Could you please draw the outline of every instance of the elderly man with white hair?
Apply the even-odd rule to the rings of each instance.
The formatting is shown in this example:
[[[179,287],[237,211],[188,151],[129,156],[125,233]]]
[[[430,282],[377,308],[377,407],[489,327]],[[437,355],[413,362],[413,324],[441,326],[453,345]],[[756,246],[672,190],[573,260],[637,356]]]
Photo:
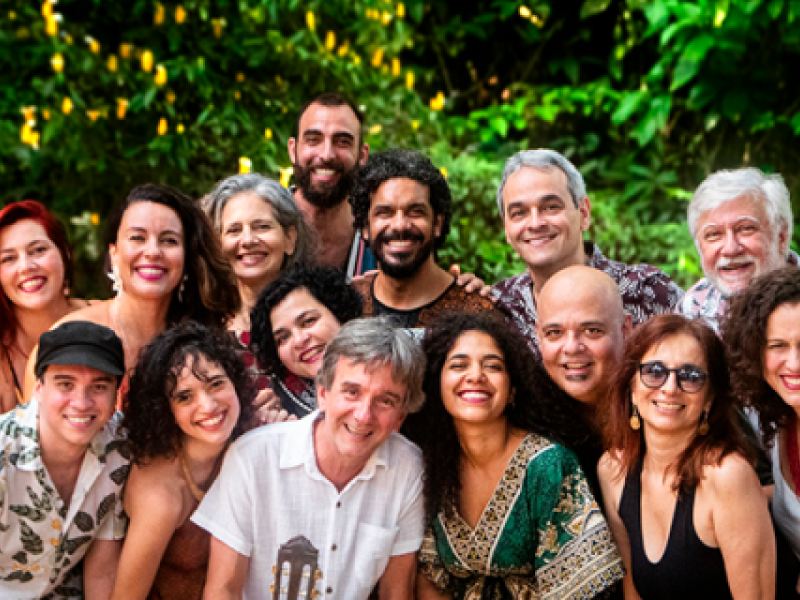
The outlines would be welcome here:
[[[687,215],[688,225],[701,259],[704,277],[688,290],[680,305],[679,311],[687,317],[704,319],[714,330],[719,330],[720,320],[727,314],[729,297],[745,288],[755,278],[787,264],[798,264],[798,255],[789,248],[793,227],[793,220],[788,189],[779,174],[766,175],[757,168],[718,171],[706,178],[697,189],[688,207]]]

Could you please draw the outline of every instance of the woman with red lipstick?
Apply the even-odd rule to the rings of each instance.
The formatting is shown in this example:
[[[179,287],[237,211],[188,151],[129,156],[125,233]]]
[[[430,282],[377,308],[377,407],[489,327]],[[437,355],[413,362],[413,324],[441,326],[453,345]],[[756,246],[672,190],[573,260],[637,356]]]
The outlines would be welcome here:
[[[520,335],[489,312],[475,315],[453,314],[439,318],[427,331],[422,345],[427,357],[425,384],[426,403],[409,428],[409,436],[421,446],[426,469],[425,481],[427,529],[419,559],[416,597],[424,600],[446,598],[457,600],[477,598],[524,600],[530,598],[593,598],[608,591],[623,575],[622,564],[601,511],[595,501],[574,453],[551,439],[572,437],[572,419],[560,402],[563,394],[549,379],[543,369],[532,360]]]
[[[22,386],[27,361],[41,334],[67,314],[87,305],[85,301],[70,298],[70,281],[72,277],[72,265],[66,232],[63,225],[40,203],[31,199],[9,204],[0,211],[0,412],[5,413],[22,401]]]
[[[122,430],[126,434],[133,464],[125,492],[124,504],[130,523],[122,551],[113,596],[113,600],[200,600],[204,589],[209,553],[209,534],[188,520],[217,476],[227,445],[242,433],[252,414],[252,402],[255,392],[234,340],[216,328],[208,328],[196,323],[185,323],[159,334],[144,350],[130,380],[130,388],[125,398]]]
[[[743,292],[733,297],[728,318],[723,324],[723,339],[729,354],[732,381],[735,392],[755,411],[764,444],[770,451],[775,484],[772,497],[772,513],[778,531],[778,590],[789,589],[781,597],[795,597],[800,591],[799,568],[800,550],[800,447],[798,440],[800,418],[800,269],[790,266],[773,271],[752,281]],[[783,549],[783,537],[790,548]]]
[[[626,566],[625,599],[723,598],[775,598],[775,542],[766,499],[753,466],[756,452],[740,427],[722,342],[706,324],[677,315],[659,315],[639,326],[628,339],[621,367],[613,379],[607,399],[605,435],[608,449],[598,468],[608,519]]]
[[[112,299],[95,303],[71,314],[62,320],[85,320],[109,327],[122,339],[128,371],[135,365],[139,351],[159,333],[169,326],[184,320],[193,320],[209,326],[224,328],[229,318],[238,309],[239,299],[232,270],[222,254],[219,241],[205,215],[191,198],[171,187],[157,184],[144,184],[133,189],[112,215],[108,223],[109,254],[112,270],[110,275],[116,295]],[[34,385],[31,360],[26,379],[26,391]]]

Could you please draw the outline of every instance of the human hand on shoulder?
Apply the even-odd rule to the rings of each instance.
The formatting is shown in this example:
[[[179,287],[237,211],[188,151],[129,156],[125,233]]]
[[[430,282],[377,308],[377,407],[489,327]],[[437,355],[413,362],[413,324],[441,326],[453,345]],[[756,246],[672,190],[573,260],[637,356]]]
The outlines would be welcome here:
[[[491,299],[494,303],[496,299],[492,294],[492,286],[484,284],[484,281],[472,273],[466,273],[462,274],[459,264],[454,264],[449,268],[449,273],[457,278],[457,285],[464,288],[468,293],[478,293],[482,296]]]

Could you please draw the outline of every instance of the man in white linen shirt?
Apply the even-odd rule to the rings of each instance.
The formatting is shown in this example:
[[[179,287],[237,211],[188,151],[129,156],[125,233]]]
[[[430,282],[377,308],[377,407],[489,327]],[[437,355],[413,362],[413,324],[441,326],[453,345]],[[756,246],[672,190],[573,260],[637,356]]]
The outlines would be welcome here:
[[[208,576],[204,598],[217,600],[225,598],[272,599],[274,590],[286,590],[288,597],[367,599],[377,583],[380,598],[412,598],[417,554],[423,535],[424,508],[421,455],[418,448],[396,433],[407,414],[419,410],[423,402],[424,355],[409,333],[394,327],[388,318],[358,319],[347,323],[327,346],[318,378],[317,391],[320,409],[301,420],[262,427],[243,437],[229,450],[219,476],[191,520],[212,534]],[[305,578],[290,549],[299,545],[304,548]]]

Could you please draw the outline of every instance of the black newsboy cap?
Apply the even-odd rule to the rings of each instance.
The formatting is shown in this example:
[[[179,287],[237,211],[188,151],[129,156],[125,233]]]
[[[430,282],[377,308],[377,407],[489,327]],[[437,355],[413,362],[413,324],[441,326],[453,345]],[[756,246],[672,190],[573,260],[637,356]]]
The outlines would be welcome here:
[[[86,321],[71,321],[63,324],[52,330],[45,332],[40,338],[35,371],[36,378],[40,379],[49,365],[78,365],[91,367],[116,376],[121,376],[125,373],[124,352],[121,340],[110,328]]]

